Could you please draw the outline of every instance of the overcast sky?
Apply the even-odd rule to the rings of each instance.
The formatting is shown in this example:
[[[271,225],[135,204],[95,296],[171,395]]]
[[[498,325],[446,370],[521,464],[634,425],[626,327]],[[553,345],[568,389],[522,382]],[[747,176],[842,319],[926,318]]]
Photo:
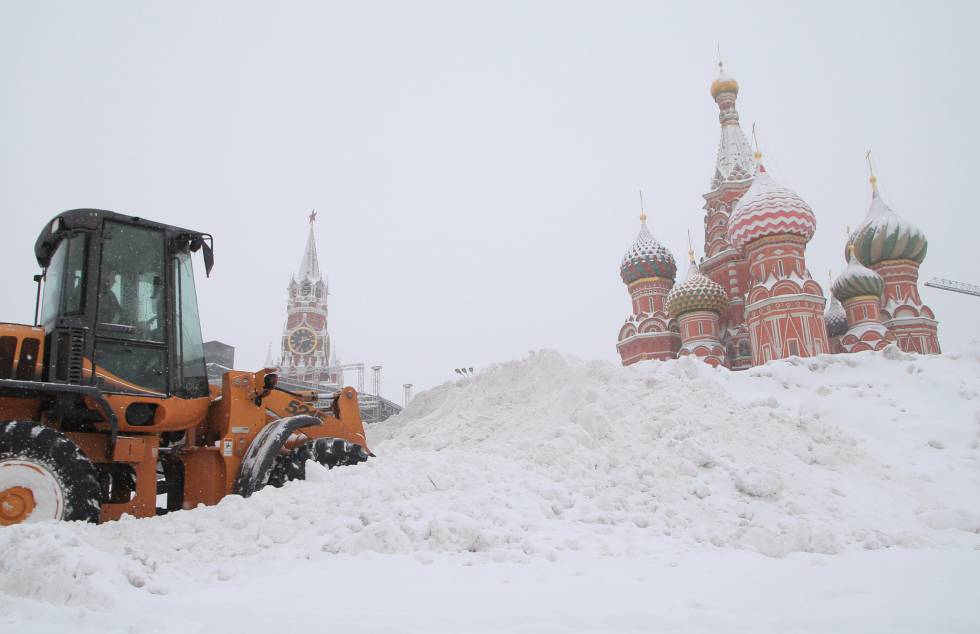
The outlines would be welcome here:
[[[588,358],[618,360],[614,342],[630,303],[617,266],[638,231],[637,189],[643,188],[652,231],[683,262],[689,229],[700,256],[703,244],[703,200],[713,169],[719,134],[716,106],[708,94],[720,43],[727,70],[741,85],[738,107],[744,130],[756,121],[768,171],[811,203],[819,228],[807,251],[809,268],[821,284],[843,265],[845,226],[859,224],[870,200],[864,153],[873,148],[881,192],[891,207],[924,229],[930,246],[920,279],[941,276],[980,284],[977,213],[969,196],[978,169],[979,3],[785,3],[469,2],[4,2],[0,6],[0,207],[6,235],[0,258],[5,320],[28,322],[33,318],[33,243],[43,223],[64,209],[95,206],[214,233],[217,263],[211,279],[199,285],[204,334],[236,346],[238,367],[256,369],[282,332],[289,276],[299,265],[310,210],[316,207],[320,263],[331,284],[331,331],[342,361],[384,365],[384,394],[399,401],[403,382],[426,388],[453,377],[454,366],[482,367],[549,347]],[[941,346],[949,350],[977,338],[980,299],[921,287],[923,298],[939,316]]]

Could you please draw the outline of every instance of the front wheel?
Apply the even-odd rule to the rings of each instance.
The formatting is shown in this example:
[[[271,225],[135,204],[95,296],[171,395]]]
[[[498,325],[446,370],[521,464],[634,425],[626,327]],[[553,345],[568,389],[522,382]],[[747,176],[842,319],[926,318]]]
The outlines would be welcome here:
[[[0,526],[54,519],[58,520],[98,522],[100,514],[100,488],[95,467],[81,452],[76,444],[56,430],[33,422],[0,422]]]

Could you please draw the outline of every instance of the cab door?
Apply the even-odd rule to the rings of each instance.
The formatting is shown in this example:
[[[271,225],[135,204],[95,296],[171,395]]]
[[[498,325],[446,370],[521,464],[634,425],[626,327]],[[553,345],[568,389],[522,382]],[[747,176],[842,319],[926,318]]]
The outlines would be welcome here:
[[[94,370],[96,382],[106,392],[167,395],[169,382],[167,275],[165,260],[165,234],[159,230],[106,220],[103,224],[95,326]]]

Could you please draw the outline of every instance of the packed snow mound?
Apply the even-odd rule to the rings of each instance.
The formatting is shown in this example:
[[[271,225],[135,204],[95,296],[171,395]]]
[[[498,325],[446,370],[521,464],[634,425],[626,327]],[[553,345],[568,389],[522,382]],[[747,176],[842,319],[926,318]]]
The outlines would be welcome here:
[[[606,362],[588,362],[547,350],[418,395],[401,415],[368,429],[375,458],[362,465],[329,471],[310,464],[307,481],[262,491],[247,500],[231,496],[218,505],[147,520],[128,519],[100,526],[60,523],[25,525],[0,530],[0,592],[98,609],[126,599],[128,592],[167,594],[180,581],[225,581],[266,566],[341,554],[404,554],[426,561],[449,555],[469,563],[559,558],[570,552],[603,557],[642,556],[669,550],[746,549],[777,557],[796,552],[834,554],[848,549],[909,548],[980,548],[980,375],[980,346],[944,356],[914,356],[890,348],[882,352],[787,360],[735,373],[690,359],[644,363],[625,368]]]

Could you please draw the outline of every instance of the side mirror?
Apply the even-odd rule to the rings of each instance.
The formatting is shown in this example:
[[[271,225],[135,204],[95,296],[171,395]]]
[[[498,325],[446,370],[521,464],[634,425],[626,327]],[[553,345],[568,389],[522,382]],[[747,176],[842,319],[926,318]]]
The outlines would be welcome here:
[[[267,396],[276,387],[278,380],[278,371],[268,369],[264,369],[254,374],[253,389],[255,393],[255,402],[257,406],[261,404],[261,400]]]
[[[270,391],[276,387],[278,380],[278,374],[273,372],[265,374],[263,378],[263,385],[264,389]]]
[[[214,264],[213,241],[210,245],[208,242],[203,242],[202,247],[206,276],[209,276]]]

